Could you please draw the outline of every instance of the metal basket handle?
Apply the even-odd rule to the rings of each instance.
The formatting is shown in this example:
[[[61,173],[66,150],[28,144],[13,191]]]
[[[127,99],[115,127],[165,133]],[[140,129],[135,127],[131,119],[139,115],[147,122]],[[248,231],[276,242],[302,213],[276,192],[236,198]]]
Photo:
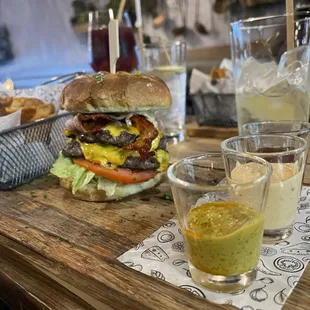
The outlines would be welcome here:
[[[77,72],[71,73],[58,76],[53,77],[50,79],[42,83],[41,85],[48,85],[54,83],[65,83],[70,81],[79,76],[84,75],[87,73],[84,71],[79,71]]]

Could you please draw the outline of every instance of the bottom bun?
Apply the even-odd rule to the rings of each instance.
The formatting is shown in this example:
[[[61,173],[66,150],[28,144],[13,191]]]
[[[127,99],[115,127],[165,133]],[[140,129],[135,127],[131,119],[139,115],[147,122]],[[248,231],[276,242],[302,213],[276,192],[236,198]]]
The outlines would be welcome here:
[[[81,200],[99,202],[114,200],[120,199],[128,196],[136,194],[150,188],[154,186],[160,182],[162,177],[162,173],[158,173],[154,178],[146,182],[139,183],[133,184],[127,184],[117,183],[114,194],[109,196],[107,195],[106,191],[98,189],[96,183],[90,183],[78,190],[73,194],[73,197]],[[72,191],[72,182],[73,182],[72,178],[60,178],[60,185],[64,188],[68,190]]]

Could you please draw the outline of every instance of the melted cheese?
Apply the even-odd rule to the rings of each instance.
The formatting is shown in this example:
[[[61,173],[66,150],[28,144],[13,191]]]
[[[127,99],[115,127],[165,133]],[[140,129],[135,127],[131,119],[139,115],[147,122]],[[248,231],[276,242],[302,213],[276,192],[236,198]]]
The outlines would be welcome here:
[[[161,150],[157,150],[155,153],[155,157],[160,164],[160,167],[156,170],[159,171],[166,171],[169,165],[169,158],[170,160],[169,153],[167,151]]]
[[[136,151],[127,151],[115,146],[109,145],[103,145],[95,143],[94,144],[84,143],[80,143],[85,159],[92,162],[97,163],[103,166],[113,169],[124,164],[125,160],[130,156],[135,156],[139,157],[139,153]],[[155,157],[160,164],[160,167],[156,170],[160,171],[164,171],[168,169],[169,163],[169,155],[167,151],[161,150],[156,150],[163,135],[160,133],[152,142],[152,146],[151,151],[155,151]]]
[[[73,133],[66,129],[64,129],[63,132],[64,135],[68,137],[72,135],[73,135]]]
[[[137,152],[135,151],[127,151],[115,146],[109,145],[90,144],[86,143],[80,143],[85,159],[92,162],[98,163],[103,166],[107,166],[109,162],[113,165],[119,166],[123,165],[125,161],[128,156],[135,156]]]
[[[160,131],[157,136],[152,142],[150,151],[155,151],[158,147],[160,141],[163,135]]]
[[[138,129],[134,127],[129,127],[124,124],[121,125],[123,126],[116,126],[111,124],[104,127],[103,130],[108,130],[113,137],[120,136],[120,135],[122,131],[126,131],[130,133],[135,135],[139,135],[140,133]]]

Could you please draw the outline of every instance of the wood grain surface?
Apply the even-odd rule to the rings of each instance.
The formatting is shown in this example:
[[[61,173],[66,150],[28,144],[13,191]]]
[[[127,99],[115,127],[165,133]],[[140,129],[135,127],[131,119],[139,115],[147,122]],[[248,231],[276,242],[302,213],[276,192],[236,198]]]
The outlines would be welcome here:
[[[226,139],[238,135],[238,129],[235,127],[229,127],[207,126],[200,126],[194,121],[190,121],[186,126],[186,136],[188,137],[205,138],[222,139]]]
[[[39,309],[90,309],[94,308],[101,309],[165,310],[200,309],[231,309],[231,307],[212,304],[168,283],[145,275],[129,268],[117,261],[117,257],[143,240],[176,213],[173,204],[165,195],[170,189],[166,180],[157,187],[118,202],[102,203],[85,202],[73,199],[70,193],[59,187],[57,179],[50,175],[46,175],[13,191],[0,192],[0,269],[5,259],[10,266],[19,266],[23,270],[35,275],[27,285],[29,296],[38,291],[35,281],[39,281],[41,295],[35,295],[38,301],[35,305]],[[172,161],[191,155],[212,151],[218,151],[221,140],[196,138],[170,147]],[[283,309],[309,310],[307,294],[310,288],[310,272],[308,267]],[[47,273],[58,279],[57,303],[66,302],[67,308],[57,308],[43,292],[47,294],[49,286],[56,290],[57,284]],[[1,270],[0,279],[13,278],[15,268],[9,267],[5,273]],[[73,294],[61,285],[61,281],[78,290]],[[20,284],[15,273],[15,279],[10,281],[18,287],[23,286],[21,277]],[[89,301],[83,301],[82,294],[89,296]]]

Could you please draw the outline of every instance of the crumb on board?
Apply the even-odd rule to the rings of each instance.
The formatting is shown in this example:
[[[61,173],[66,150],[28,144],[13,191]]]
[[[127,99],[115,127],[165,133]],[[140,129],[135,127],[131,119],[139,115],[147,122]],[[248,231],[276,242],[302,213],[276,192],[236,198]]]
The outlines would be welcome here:
[[[30,191],[31,198],[36,198],[37,197],[36,193],[32,191],[31,193]]]

